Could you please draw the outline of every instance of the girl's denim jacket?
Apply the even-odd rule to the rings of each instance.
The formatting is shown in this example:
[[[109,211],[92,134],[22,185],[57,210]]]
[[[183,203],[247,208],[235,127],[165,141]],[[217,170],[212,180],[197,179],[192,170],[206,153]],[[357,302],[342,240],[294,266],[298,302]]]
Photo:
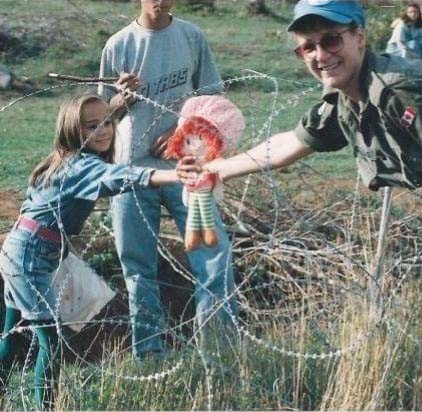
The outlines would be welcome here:
[[[99,156],[88,153],[81,153],[71,157],[55,175],[50,184],[46,186],[42,182],[28,188],[21,210],[21,214],[36,221],[44,227],[57,231],[63,230],[68,235],[75,235],[81,231],[83,224],[94,207],[95,203],[99,198],[111,196],[132,190],[132,185],[148,187],[151,174],[155,169],[107,163]],[[63,223],[60,229],[58,222]]]

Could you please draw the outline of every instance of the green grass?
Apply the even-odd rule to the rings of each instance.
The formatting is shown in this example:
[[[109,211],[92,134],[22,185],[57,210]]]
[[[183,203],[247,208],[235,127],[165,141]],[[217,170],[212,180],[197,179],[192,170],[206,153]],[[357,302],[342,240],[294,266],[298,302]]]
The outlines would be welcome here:
[[[57,106],[60,100],[59,98],[35,98],[31,99],[27,99],[21,103],[16,104],[0,114],[0,128],[2,136],[0,143],[1,158],[0,163],[0,172],[1,186],[6,187],[21,187],[25,185],[26,179],[34,167],[52,148],[52,137],[54,134],[54,128],[55,118],[57,114]]]

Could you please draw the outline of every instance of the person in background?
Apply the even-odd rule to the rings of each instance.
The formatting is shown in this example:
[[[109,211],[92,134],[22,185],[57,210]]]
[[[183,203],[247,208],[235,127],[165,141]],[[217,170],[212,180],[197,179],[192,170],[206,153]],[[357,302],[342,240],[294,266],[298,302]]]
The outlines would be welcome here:
[[[392,25],[393,29],[392,35],[387,44],[386,53],[406,58],[415,59],[422,59],[422,17],[421,8],[419,4],[412,2],[408,2],[405,7],[403,12],[399,19],[395,20]]]
[[[130,93],[118,93],[112,88],[100,87],[99,93],[106,97],[121,116],[117,129],[116,163],[142,165],[159,168],[174,168],[174,160],[164,159],[163,155],[167,145],[167,139],[174,133],[182,103],[196,91],[200,94],[215,94],[223,92],[223,85],[206,39],[198,27],[171,14],[174,0],[140,0],[141,13],[134,21],[108,39],[102,52],[100,76],[120,76],[117,83]],[[182,184],[175,184],[156,189],[138,190],[114,198],[112,216],[116,247],[120,259],[129,297],[129,306],[132,328],[133,355],[141,360],[149,353],[162,353],[166,351],[162,333],[167,329],[165,315],[161,302],[157,278],[158,252],[157,244],[161,217],[161,206],[164,205],[176,222],[179,232],[184,236],[188,209],[182,203]],[[219,241],[216,246],[207,248],[203,245],[187,254],[195,281],[196,323],[203,343],[207,340],[205,332],[214,330],[220,335],[220,329],[207,327],[214,323],[230,325],[237,312],[236,302],[233,297],[234,285],[231,245],[218,212],[214,206],[214,213]],[[135,91],[147,100],[134,99],[129,91]],[[151,101],[170,107],[172,112],[154,105]]]

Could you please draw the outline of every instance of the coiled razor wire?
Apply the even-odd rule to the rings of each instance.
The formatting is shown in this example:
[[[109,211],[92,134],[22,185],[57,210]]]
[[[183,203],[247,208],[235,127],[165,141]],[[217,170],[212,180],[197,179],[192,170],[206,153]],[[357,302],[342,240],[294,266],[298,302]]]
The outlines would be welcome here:
[[[227,289],[227,279],[225,279],[225,295],[223,300],[218,303],[207,319],[211,320],[214,313],[223,309],[227,311],[235,326],[236,331],[260,346],[288,357],[308,359],[324,359],[338,357],[355,350],[366,340],[376,333],[380,325],[387,324],[393,327],[399,327],[387,318],[389,308],[393,307],[393,301],[401,286],[408,277],[409,271],[403,275],[383,306],[382,311],[375,321],[375,327],[365,333],[358,336],[346,347],[336,350],[331,350],[325,353],[310,353],[296,352],[268,341],[250,332],[246,326],[242,325],[237,317],[232,311],[228,302],[237,296],[242,296],[242,287],[247,284],[267,253],[276,241],[276,229],[279,217],[278,210],[289,205],[275,181],[268,168],[261,169],[268,182],[273,196],[274,207],[276,211],[273,224],[273,229],[268,236],[268,240],[262,250],[261,256],[240,283],[235,286],[235,290],[231,294]],[[319,89],[321,85],[313,85],[278,104],[279,93],[277,79],[261,73],[249,71],[250,73],[221,82],[227,87],[235,83],[246,82],[250,80],[264,80],[273,82],[274,89],[270,113],[267,119],[259,130],[255,126],[252,143],[256,143],[271,136],[272,120],[290,107],[297,105],[301,98]],[[160,253],[169,263],[173,270],[194,284],[198,281],[172,254],[152,229],[143,213],[136,195],[136,190],[133,182],[128,182],[132,187],[132,191],[140,215],[157,241]],[[199,94],[207,90],[202,89],[191,92],[174,101],[169,105],[162,105],[153,100],[133,92],[133,96],[140,101],[144,101],[160,109],[160,113],[137,142],[132,145],[132,158],[135,150],[164,114],[168,112],[178,115],[177,111],[172,109],[185,99],[195,94]],[[161,372],[143,376],[131,376],[118,374],[107,370],[108,374],[124,379],[135,381],[141,381],[159,380],[176,372],[183,364],[183,360],[179,360],[175,365]],[[31,353],[35,343],[35,326],[17,326],[8,333],[21,333],[28,329],[33,333],[31,343],[22,372],[21,387],[21,395],[25,408],[28,401],[24,383]],[[61,327],[72,323],[61,323],[58,317],[61,302],[67,283],[66,278],[57,294],[56,308],[49,308],[54,320],[60,340],[70,348],[61,332]],[[30,97],[61,88],[70,86],[69,82],[47,87],[18,98],[0,108],[0,113]],[[208,358],[200,349],[196,347],[207,375],[208,410],[212,410],[212,382],[209,377]],[[238,223],[242,224],[242,213],[251,183],[249,175],[246,182],[236,216]],[[359,202],[359,181],[357,181],[352,211],[352,217],[348,233],[352,233],[355,225],[356,209]],[[93,247],[101,229],[100,226],[94,233],[89,241],[80,253],[82,257]],[[68,240],[64,231],[61,216],[57,214],[55,208],[50,205],[58,223],[62,239],[62,247]],[[82,323],[86,324],[106,323],[122,325],[123,320],[104,319]],[[250,288],[251,290],[274,286],[277,281],[271,281]],[[67,170],[61,183],[62,188],[70,166],[70,159],[65,160]],[[47,306],[45,299],[31,283],[30,286]],[[97,85],[97,83],[81,82],[70,85]],[[188,343],[192,343],[200,331],[195,331]],[[112,87],[118,92],[122,91],[119,86],[106,84],[107,87]],[[420,339],[408,334],[414,342],[420,344]],[[61,253],[59,268],[63,260],[64,246]],[[227,276],[227,269],[231,262],[226,262],[225,278]],[[330,245],[338,253],[342,253],[340,249]],[[78,356],[79,360],[89,364],[86,360]],[[269,152],[267,151],[267,166],[269,163]],[[91,135],[84,143],[79,152],[89,140]],[[131,108],[127,107],[128,114],[131,115]],[[56,209],[60,212],[60,202]],[[206,86],[213,87],[218,84]],[[101,370],[101,365],[96,368]],[[299,85],[304,83],[295,82]],[[108,217],[108,212],[104,219]]]

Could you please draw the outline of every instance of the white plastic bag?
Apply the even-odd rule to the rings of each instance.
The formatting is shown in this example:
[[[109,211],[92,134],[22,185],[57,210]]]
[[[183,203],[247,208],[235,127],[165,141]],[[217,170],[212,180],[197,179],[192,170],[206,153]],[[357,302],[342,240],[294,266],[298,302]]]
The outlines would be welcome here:
[[[85,326],[85,322],[89,321],[102,310],[102,309],[116,294],[99,275],[86,263],[81,258],[70,252],[68,256],[64,259],[54,277],[53,283],[53,287],[59,300],[59,315],[62,322],[71,324],[67,325],[73,330],[79,332]]]

